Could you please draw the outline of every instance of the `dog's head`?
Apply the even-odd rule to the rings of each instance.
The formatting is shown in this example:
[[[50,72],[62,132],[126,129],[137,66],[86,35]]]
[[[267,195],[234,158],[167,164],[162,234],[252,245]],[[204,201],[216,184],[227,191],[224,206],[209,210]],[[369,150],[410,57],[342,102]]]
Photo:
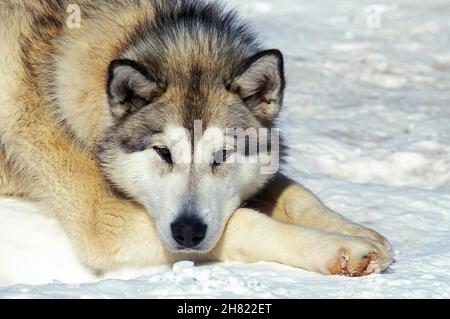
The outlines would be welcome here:
[[[214,247],[221,235],[228,219],[244,200],[252,196],[278,169],[277,135],[272,131],[268,131],[281,106],[284,86],[283,59],[278,49],[258,53],[243,60],[241,65],[230,72],[231,76],[209,71],[198,64],[192,64],[188,73],[170,77],[153,74],[144,64],[126,59],[115,60],[110,64],[107,88],[110,109],[116,124],[112,127],[99,145],[98,154],[105,174],[115,188],[145,206],[155,221],[161,239],[168,249],[175,251],[189,249],[204,252]]]
[[[155,221],[161,240],[170,251],[193,250],[201,252],[210,251],[218,241],[231,214],[247,199],[256,193],[278,169],[279,159],[278,133],[271,129],[281,107],[285,82],[282,54],[277,50],[261,50],[252,33],[236,19],[234,13],[224,13],[221,6],[195,1],[172,6],[170,2],[162,2],[155,10],[154,18],[145,20],[136,27],[128,43],[116,59],[110,63],[106,88],[109,106],[114,124],[99,143],[98,154],[104,173],[116,189],[145,206]]]

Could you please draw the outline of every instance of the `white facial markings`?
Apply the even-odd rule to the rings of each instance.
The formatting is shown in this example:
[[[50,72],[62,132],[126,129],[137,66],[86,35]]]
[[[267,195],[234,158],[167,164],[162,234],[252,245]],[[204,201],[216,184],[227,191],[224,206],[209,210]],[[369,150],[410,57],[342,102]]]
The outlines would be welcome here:
[[[136,200],[145,206],[155,221],[160,238],[168,249],[176,250],[178,246],[172,236],[171,225],[187,208],[207,225],[206,237],[197,248],[203,252],[212,249],[219,239],[228,220],[244,199],[251,197],[266,181],[269,176],[261,174],[261,163],[258,159],[258,152],[251,152],[245,156],[246,151],[237,149],[236,140],[236,135],[216,127],[209,127],[195,140],[193,151],[190,132],[182,127],[168,126],[160,133],[151,137],[150,147],[146,151],[130,153],[123,151],[115,153],[110,162],[110,169],[112,180]],[[165,147],[170,151],[173,164],[169,164],[154,150],[152,146]],[[224,149],[233,151],[222,165],[213,165],[214,160],[218,155],[223,154]]]

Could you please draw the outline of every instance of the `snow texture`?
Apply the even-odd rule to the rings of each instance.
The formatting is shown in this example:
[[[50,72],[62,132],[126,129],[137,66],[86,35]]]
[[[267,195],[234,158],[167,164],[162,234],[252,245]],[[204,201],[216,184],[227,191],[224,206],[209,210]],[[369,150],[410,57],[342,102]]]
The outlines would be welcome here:
[[[263,263],[248,265],[236,263],[219,263],[200,265],[184,262],[170,266],[124,271],[96,279],[77,260],[66,237],[57,222],[40,214],[36,204],[10,199],[0,199],[0,298],[111,298],[176,298],[228,297],[248,298],[450,298],[450,18],[450,1],[427,1],[415,0],[381,1],[373,8],[371,1],[265,0],[232,1],[228,5],[237,7],[243,16],[249,19],[268,46],[280,48],[285,53],[288,83],[285,108],[279,121],[291,150],[284,171],[313,190],[327,205],[355,221],[377,230],[389,238],[395,249],[395,262],[385,273],[361,278],[325,276],[277,264]],[[381,12],[378,25],[376,13]]]

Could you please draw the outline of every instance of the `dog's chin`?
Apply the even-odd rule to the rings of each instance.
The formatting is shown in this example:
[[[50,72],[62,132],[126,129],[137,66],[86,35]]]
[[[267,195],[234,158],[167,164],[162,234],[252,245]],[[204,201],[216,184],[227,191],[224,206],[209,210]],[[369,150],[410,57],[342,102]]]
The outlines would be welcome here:
[[[181,247],[175,243],[174,242],[166,243],[163,240],[163,243],[166,249],[170,252],[174,254],[205,254],[209,253],[214,249],[215,245],[216,244],[209,244],[207,243],[203,244],[203,243],[198,246],[190,248],[187,248]]]

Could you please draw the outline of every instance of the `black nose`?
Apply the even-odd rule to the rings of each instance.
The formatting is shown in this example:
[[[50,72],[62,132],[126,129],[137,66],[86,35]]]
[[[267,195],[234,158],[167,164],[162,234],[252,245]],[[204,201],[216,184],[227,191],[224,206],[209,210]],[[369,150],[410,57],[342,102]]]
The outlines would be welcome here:
[[[192,248],[198,245],[202,242],[205,237],[207,226],[199,218],[183,214],[173,223],[171,225],[172,235],[176,242],[183,248]]]

